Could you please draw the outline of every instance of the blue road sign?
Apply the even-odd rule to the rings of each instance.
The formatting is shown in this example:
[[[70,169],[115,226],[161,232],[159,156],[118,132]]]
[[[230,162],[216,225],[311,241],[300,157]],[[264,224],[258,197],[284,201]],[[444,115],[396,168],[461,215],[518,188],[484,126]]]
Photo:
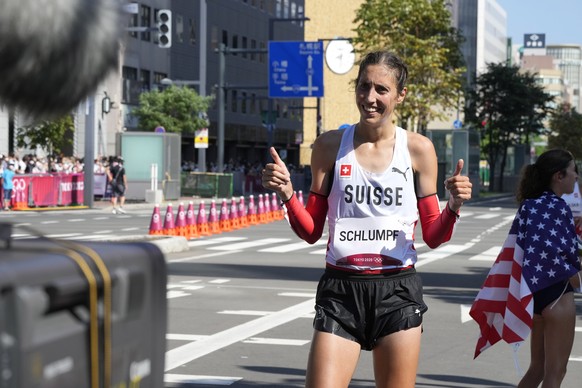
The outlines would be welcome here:
[[[323,97],[324,93],[323,82],[323,45],[321,41],[316,42],[290,41],[279,42],[271,41],[269,45],[269,98],[292,98],[315,97]]]
[[[453,123],[453,125],[455,129],[459,129],[462,128],[462,122],[458,119],[456,119]]]

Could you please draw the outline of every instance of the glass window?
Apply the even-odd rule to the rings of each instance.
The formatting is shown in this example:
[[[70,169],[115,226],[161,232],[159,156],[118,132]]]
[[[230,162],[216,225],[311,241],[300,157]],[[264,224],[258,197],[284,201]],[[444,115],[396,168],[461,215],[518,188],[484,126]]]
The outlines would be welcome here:
[[[146,69],[141,69],[140,72],[140,77],[139,81],[141,82],[141,86],[142,92],[149,91],[150,89],[150,71]]]
[[[151,7],[143,5],[141,5],[140,8],[140,19],[141,27],[147,27],[147,28],[151,27]],[[143,31],[145,32],[141,32],[141,40],[146,41],[150,41],[151,39],[151,35],[150,31]]]
[[[232,48],[237,49],[238,47],[238,35],[234,34],[232,38]],[[237,53],[233,53],[232,55],[237,55]]]
[[[226,30],[222,30],[222,43],[226,46],[230,45],[229,44],[228,39],[228,32]]]
[[[251,39],[251,50],[253,50],[257,48],[257,43],[255,39]],[[257,56],[256,57],[256,52],[255,54],[254,52],[250,54],[250,57],[251,61],[255,61]]]
[[[183,16],[179,14],[175,14],[175,21],[176,25],[175,29],[176,33],[176,38],[177,42],[182,43],[183,43],[184,39],[184,29]]]
[[[237,112],[238,102],[238,97],[237,92],[236,90],[232,90],[231,93],[231,111],[233,112]]]
[[[195,24],[192,18],[190,18],[189,21],[189,30],[190,32],[189,37],[189,41],[191,45],[195,45],[196,43],[196,33]]]
[[[241,113],[246,114],[247,112],[247,93],[245,92],[241,92]]]
[[[213,25],[211,28],[211,38],[210,36],[211,42],[210,42],[212,50],[218,49],[218,30],[217,26]]]
[[[128,27],[130,28],[139,26],[138,15],[139,14],[131,14],[129,18]],[[130,37],[135,38],[137,38],[137,35],[138,33],[134,31],[129,31],[128,33]]]

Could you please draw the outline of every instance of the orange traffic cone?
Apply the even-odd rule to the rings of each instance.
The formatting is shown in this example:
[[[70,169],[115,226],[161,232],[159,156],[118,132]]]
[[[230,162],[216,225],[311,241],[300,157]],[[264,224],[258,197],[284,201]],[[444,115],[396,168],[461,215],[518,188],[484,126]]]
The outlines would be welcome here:
[[[174,221],[172,205],[173,204],[169,203],[167,208],[164,221],[163,228],[163,234],[168,235],[176,235],[176,231]]]
[[[230,213],[230,222],[231,228],[232,230],[236,230],[241,228],[241,224],[237,205],[236,200],[233,196],[231,200]]]
[[[248,217],[246,209],[245,199],[244,196],[241,196],[239,201],[239,205],[238,210],[241,227],[242,228],[247,227],[249,226]]]
[[[270,197],[268,193],[267,192],[264,196],[264,205],[266,222],[269,223],[274,221],[271,205]]]
[[[274,220],[280,220],[284,219],[284,211],[280,205],[279,202],[277,195],[274,191],[271,197],[271,206]]]
[[[188,237],[188,229],[186,221],[186,216],[183,203],[180,203],[177,212],[175,222],[175,226],[176,234],[177,236]]]
[[[190,201],[186,212],[187,235],[187,239],[195,238],[199,236],[198,229],[196,223],[196,218],[194,212],[194,206],[192,201]]]
[[[150,223],[149,231],[149,235],[162,235],[163,233],[163,228],[162,226],[160,213],[159,206],[160,205],[156,204],[153,210],[153,211]]]
[[[219,234],[222,232],[219,224],[219,220],[218,213],[217,213],[215,200],[211,200],[210,217],[209,223],[210,227],[210,233],[213,234]]]
[[[197,218],[198,229],[200,236],[209,236],[211,235],[209,227],[209,225],[206,213],[204,201],[201,201],[199,206],[198,219]]]
[[[257,209],[254,202],[254,196],[251,194],[249,197],[249,199],[248,212],[247,217],[249,225],[254,225],[258,224]]]
[[[301,205],[304,206],[305,206],[304,202],[303,193],[300,189],[298,192],[298,199]]]
[[[257,210],[258,216],[258,223],[263,224],[267,222],[266,216],[265,213],[265,207],[262,194],[259,194],[258,197],[258,212]]]
[[[223,199],[221,207],[220,216],[220,230],[223,232],[231,231],[232,229],[230,220],[229,215],[226,199]]]

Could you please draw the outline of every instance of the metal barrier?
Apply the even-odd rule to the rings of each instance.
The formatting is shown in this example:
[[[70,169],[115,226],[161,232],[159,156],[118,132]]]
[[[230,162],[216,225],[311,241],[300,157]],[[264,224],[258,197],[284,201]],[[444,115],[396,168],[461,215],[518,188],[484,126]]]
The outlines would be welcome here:
[[[192,172],[188,174],[182,174],[182,194],[186,196],[192,195],[202,197],[206,197],[210,198],[215,197],[230,198],[233,194],[233,175],[228,173],[204,173]]]

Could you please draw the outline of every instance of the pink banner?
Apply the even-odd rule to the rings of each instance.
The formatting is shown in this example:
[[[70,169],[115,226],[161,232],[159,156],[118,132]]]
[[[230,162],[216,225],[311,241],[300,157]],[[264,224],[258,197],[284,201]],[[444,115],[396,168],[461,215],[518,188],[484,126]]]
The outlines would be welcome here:
[[[60,200],[58,205],[64,206],[74,204],[83,204],[84,180],[84,175],[81,173],[75,173],[71,174],[61,175],[57,177],[60,178],[59,183]]]

